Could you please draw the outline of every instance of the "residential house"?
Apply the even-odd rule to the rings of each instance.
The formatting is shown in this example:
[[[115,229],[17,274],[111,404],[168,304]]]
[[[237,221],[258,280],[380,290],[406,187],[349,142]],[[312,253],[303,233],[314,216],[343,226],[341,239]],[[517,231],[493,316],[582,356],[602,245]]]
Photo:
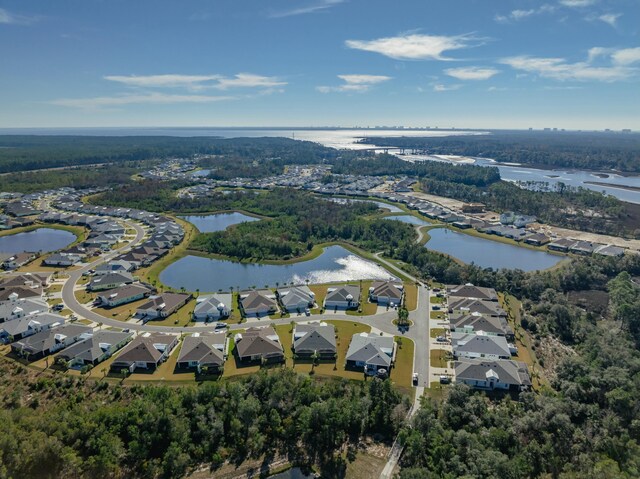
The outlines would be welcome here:
[[[357,309],[360,304],[360,287],[356,285],[347,285],[333,288],[328,288],[324,304],[325,309]]]
[[[200,373],[205,366],[208,372],[214,373],[218,373],[222,371],[226,357],[226,347],[227,339],[225,333],[197,333],[185,337],[177,360],[177,367],[180,369],[195,369]]]
[[[375,374],[380,369],[384,369],[388,372],[393,361],[395,348],[394,338],[391,336],[381,336],[377,334],[364,333],[354,334],[348,349],[346,356],[346,361],[347,367],[354,368],[363,368],[366,374]]]
[[[48,285],[49,274],[35,273],[21,273],[19,274],[13,274],[0,278],[0,290],[5,290],[14,287],[24,287],[39,291],[41,295],[44,287]]]
[[[549,237],[544,234],[540,233],[536,233],[529,236],[524,239],[524,243],[535,246],[542,246],[549,243],[551,241]]]
[[[526,364],[522,362],[507,360],[496,361],[480,360],[465,360],[454,362],[455,374],[456,382],[466,384],[472,388],[483,390],[506,390],[521,391],[529,389],[532,384],[531,379]]]
[[[293,312],[301,313],[310,308],[313,308],[315,300],[315,294],[306,286],[297,286],[285,289],[278,290],[278,297],[284,311],[292,313]]]
[[[272,326],[257,328],[250,328],[241,334],[236,334],[235,339],[235,350],[239,360],[243,362],[252,361],[257,361],[280,362],[284,361],[284,352],[278,336]]]
[[[95,332],[90,336],[68,347],[56,355],[56,361],[64,362],[69,368],[80,367],[87,365],[94,366],[106,360],[123,347],[132,339],[133,333],[100,330]]]
[[[33,298],[42,298],[42,288],[32,288],[24,286],[14,286],[4,289],[0,289],[0,304],[10,300],[16,295],[15,297],[20,299]]]
[[[582,255],[590,255],[594,252],[596,248],[603,245],[596,244],[586,241],[577,241],[568,248],[571,253]]]
[[[134,270],[135,266],[131,263],[127,261],[119,259],[115,259],[107,263],[103,263],[95,268],[95,276],[101,276],[106,275],[112,273],[117,273],[130,272]]]
[[[445,288],[448,296],[455,299],[462,298],[470,298],[496,302],[499,300],[496,292],[494,288],[478,287],[470,283],[467,284],[454,286],[450,285]]]
[[[513,341],[515,338],[513,330],[508,324],[505,317],[498,317],[484,316],[476,312],[477,313],[468,314],[450,318],[450,328],[451,332],[458,332],[470,334],[479,334],[503,336],[509,341]]]
[[[118,273],[109,273],[104,275],[93,277],[89,284],[87,286],[87,290],[92,291],[99,291],[117,288],[134,282],[135,280],[131,274],[127,272],[122,272]]]
[[[164,293],[157,296],[151,296],[147,302],[138,307],[136,311],[137,316],[149,319],[165,318],[176,312],[179,308],[183,306],[192,298],[192,294],[180,293]]]
[[[81,256],[77,254],[60,252],[58,253],[54,253],[45,258],[41,263],[47,266],[60,267],[68,267],[74,265],[78,263],[82,260]]]
[[[7,270],[11,270],[16,269],[30,262],[36,258],[36,254],[28,252],[20,252],[12,255],[4,260],[2,264],[3,269]]]
[[[26,316],[0,323],[0,341],[5,342],[15,341],[48,329],[65,324],[65,317],[51,313],[43,312]]]
[[[194,320],[207,322],[212,321],[217,321],[225,318],[230,315],[232,300],[232,294],[216,294],[218,295],[201,296],[197,298],[193,314]]]
[[[625,249],[623,248],[611,245],[605,245],[597,248],[594,252],[596,254],[613,257],[622,257],[625,253]]]
[[[577,241],[565,238],[557,238],[547,245],[548,250],[563,252],[568,252],[570,247],[574,245]]]
[[[24,338],[12,344],[11,349],[15,354],[32,359],[38,359],[54,353],[90,336],[93,332],[92,328],[88,326],[77,324],[65,324],[57,327],[44,330]]]
[[[102,307],[115,307],[120,305],[129,303],[148,297],[152,291],[148,288],[139,283],[130,284],[101,292],[98,296],[99,299]]]
[[[292,348],[297,358],[312,358],[317,355],[318,359],[334,359],[337,354],[337,350],[335,334],[335,326],[322,322],[316,322],[307,324],[296,324],[293,333],[293,343]]]
[[[172,351],[178,343],[178,337],[170,334],[155,332],[145,332],[137,337],[127,345],[111,364],[110,371],[119,373],[123,370],[133,373],[136,369],[140,368],[148,370],[154,370],[163,362],[168,358]]]
[[[501,307],[498,302],[468,298],[462,298],[454,300],[450,299],[448,309],[449,313],[464,314],[470,314],[476,312],[482,315],[496,317],[507,317],[506,312]]]
[[[401,304],[404,291],[404,287],[402,283],[387,281],[375,281],[369,289],[369,300],[372,302],[376,302],[381,306],[389,306],[393,307],[398,306]]]
[[[455,359],[487,359],[491,360],[506,359],[510,359],[512,354],[511,349],[505,337],[462,333],[455,332],[451,334],[451,340]]]
[[[259,317],[276,313],[278,309],[275,297],[270,291],[265,292],[259,291],[252,291],[247,294],[241,294],[239,302],[245,317]]]
[[[49,308],[48,303],[43,299],[39,297],[25,298],[19,298],[17,293],[14,292],[10,295],[8,300],[0,303],[0,323],[17,319],[34,314],[42,312],[48,312]]]

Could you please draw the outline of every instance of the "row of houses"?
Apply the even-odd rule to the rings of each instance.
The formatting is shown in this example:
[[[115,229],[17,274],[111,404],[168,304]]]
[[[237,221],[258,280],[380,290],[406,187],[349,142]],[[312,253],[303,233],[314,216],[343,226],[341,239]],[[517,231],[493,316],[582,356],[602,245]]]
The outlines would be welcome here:
[[[513,342],[516,336],[507,321],[507,314],[500,305],[496,291],[492,288],[477,287],[471,284],[446,287],[450,332],[456,381],[477,389],[490,390],[498,389],[519,391],[528,389],[532,384],[526,365],[522,362],[511,359],[518,352]]]

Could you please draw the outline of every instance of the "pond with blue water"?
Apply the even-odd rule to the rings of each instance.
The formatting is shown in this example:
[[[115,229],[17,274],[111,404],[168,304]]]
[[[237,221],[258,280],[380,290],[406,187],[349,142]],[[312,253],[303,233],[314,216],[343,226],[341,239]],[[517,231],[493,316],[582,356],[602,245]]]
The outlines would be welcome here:
[[[260,219],[237,212],[231,212],[229,213],[222,213],[206,215],[200,215],[180,216],[185,220],[193,224],[200,232],[204,233],[222,231],[233,225],[245,222],[257,221]]]
[[[74,242],[77,238],[73,233],[63,230],[51,228],[39,228],[34,230],[0,237],[0,252],[13,254],[21,252],[40,252],[44,253],[59,250]]]

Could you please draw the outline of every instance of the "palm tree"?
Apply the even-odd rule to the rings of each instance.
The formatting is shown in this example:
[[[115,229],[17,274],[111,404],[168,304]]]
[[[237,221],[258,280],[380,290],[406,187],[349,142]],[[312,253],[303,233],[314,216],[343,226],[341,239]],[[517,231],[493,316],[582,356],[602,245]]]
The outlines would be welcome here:
[[[314,350],[313,354],[311,355],[312,363],[312,367],[311,372],[313,373],[316,366],[320,357],[319,352],[318,354],[317,350]]]

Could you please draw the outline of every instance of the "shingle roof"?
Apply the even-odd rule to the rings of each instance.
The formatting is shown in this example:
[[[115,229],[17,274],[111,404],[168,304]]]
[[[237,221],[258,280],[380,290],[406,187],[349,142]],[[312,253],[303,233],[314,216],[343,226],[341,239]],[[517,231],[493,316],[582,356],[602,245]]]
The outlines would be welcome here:
[[[452,297],[473,298],[492,301],[497,301],[498,297],[496,291],[492,288],[479,287],[471,284],[463,284],[465,285],[451,286],[447,286],[447,294]]]
[[[298,324],[294,331],[294,342],[293,347],[296,352],[305,351],[336,351],[335,329],[333,325],[306,324],[308,325]]]
[[[275,330],[271,327],[263,328],[249,328],[246,332],[242,334],[242,339],[236,342],[236,349],[239,356],[241,357],[279,353],[283,353],[283,349],[280,343],[276,341],[277,337]]]
[[[489,336],[454,332],[451,334],[454,356],[463,353],[492,354],[500,356],[510,357],[511,355],[508,344],[505,338],[501,336]]]
[[[198,361],[201,365],[212,364],[220,366],[224,363],[224,348],[226,340],[226,333],[217,333],[209,334],[205,333],[198,335],[193,335],[185,337],[177,362],[181,362]]]
[[[345,302],[350,301],[346,298],[351,295],[351,301],[359,301],[360,295],[360,288],[355,285],[346,285],[337,288],[333,291],[328,291],[326,296],[325,301],[336,301]]]
[[[56,356],[63,358],[68,361],[76,358],[92,362],[96,360],[105,353],[104,345],[107,348],[120,343],[133,335],[133,333],[128,333],[112,331],[97,331],[91,337],[74,344],[70,346]]]
[[[161,345],[168,346],[176,341],[176,337],[165,333],[146,333],[135,338],[122,352],[113,363],[133,363],[138,361],[150,363],[149,362],[157,363],[165,350],[161,351],[154,345]]]
[[[525,363],[511,360],[488,361],[484,360],[463,360],[454,362],[455,374],[457,379],[462,380],[478,380],[482,381],[486,380],[488,371],[493,371],[498,377],[499,381],[508,384],[523,386],[531,386],[531,380],[527,367]]]
[[[392,299],[400,300],[402,296],[402,284],[396,283],[389,281],[382,282],[379,281],[372,283],[371,289],[372,288],[371,294],[375,296],[379,296],[388,297]]]
[[[364,362],[368,364],[384,365],[386,367],[390,366],[391,362],[391,356],[393,353],[394,341],[393,337],[385,336],[381,336],[374,334],[360,333],[353,336],[347,352],[346,359],[349,361]]]

